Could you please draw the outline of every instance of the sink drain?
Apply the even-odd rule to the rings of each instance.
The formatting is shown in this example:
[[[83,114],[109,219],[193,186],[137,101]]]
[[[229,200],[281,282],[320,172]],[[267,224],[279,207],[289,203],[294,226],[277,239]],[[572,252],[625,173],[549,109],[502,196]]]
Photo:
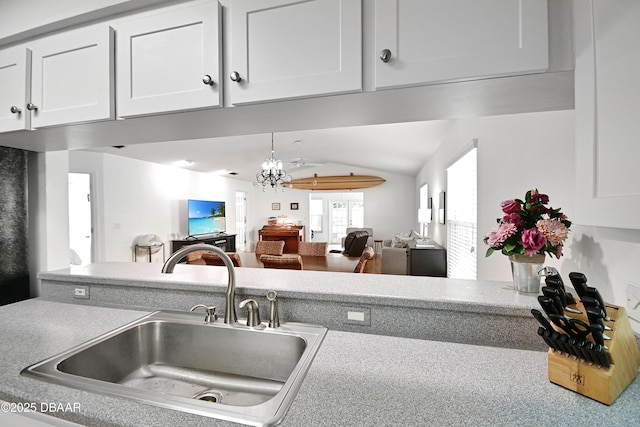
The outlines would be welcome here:
[[[194,398],[200,400],[206,401],[214,403],[219,403],[222,401],[222,397],[221,393],[214,391],[206,391],[196,395]]]

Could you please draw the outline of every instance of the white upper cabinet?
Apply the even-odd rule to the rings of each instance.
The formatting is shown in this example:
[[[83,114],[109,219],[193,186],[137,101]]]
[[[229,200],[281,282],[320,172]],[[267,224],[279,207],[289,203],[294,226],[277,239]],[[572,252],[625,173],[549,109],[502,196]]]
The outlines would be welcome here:
[[[640,85],[637,80],[640,67],[640,3],[636,0],[608,0],[604,1],[582,1],[574,3],[574,17],[576,62],[575,73],[576,171],[576,195],[575,222],[579,224],[640,230],[640,169],[638,165],[640,158]]]
[[[548,69],[548,31],[547,0],[376,0],[375,5],[375,88],[385,88],[426,84],[446,81],[538,72]]]
[[[220,51],[220,8],[217,1],[209,1],[122,23],[116,27],[117,47],[117,115],[121,117],[221,106],[221,95],[222,85],[220,79],[221,72]]]
[[[81,122],[114,119],[114,82],[113,29],[107,25],[98,25],[69,31],[32,42],[28,46],[32,51],[32,80],[31,99],[26,107],[32,114],[31,124],[33,128]]]
[[[229,6],[231,41],[231,60],[228,66],[232,104],[238,104],[330,94],[362,91],[362,5],[360,0],[233,0]]]
[[[26,109],[26,104],[30,97],[30,85],[31,51],[22,46],[0,51],[0,132],[29,129],[30,127],[30,115]]]

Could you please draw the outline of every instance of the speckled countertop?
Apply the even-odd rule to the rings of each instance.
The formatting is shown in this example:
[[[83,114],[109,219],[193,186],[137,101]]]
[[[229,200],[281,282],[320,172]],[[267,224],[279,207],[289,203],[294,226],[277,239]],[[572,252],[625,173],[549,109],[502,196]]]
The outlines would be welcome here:
[[[465,280],[418,276],[378,275],[312,271],[279,270],[256,268],[235,268],[237,292],[241,296],[245,289],[263,292],[273,289],[284,297],[294,294],[299,298],[329,300],[364,303],[371,302],[407,307],[415,307],[446,310],[455,304],[457,311],[483,312],[489,309],[493,314],[520,315],[538,306],[535,295],[519,294],[513,291],[513,286],[510,282]],[[160,263],[137,263],[111,262],[63,269],[39,274],[40,280],[84,284],[94,284],[175,290],[177,286],[183,291],[210,291],[214,289],[226,289],[227,272],[225,267],[178,264],[173,274],[162,274]]]
[[[612,406],[607,406],[547,382],[546,352],[478,346],[345,332],[329,331],[282,426],[330,426],[499,425],[592,425],[627,426],[640,424],[640,381],[634,381]],[[23,368],[147,314],[139,311],[56,303],[35,299],[0,307],[0,341],[2,345],[0,369],[0,398],[10,402],[30,402],[79,403],[80,412],[57,412],[56,416],[91,426],[226,426],[230,423],[60,386],[18,375]]]

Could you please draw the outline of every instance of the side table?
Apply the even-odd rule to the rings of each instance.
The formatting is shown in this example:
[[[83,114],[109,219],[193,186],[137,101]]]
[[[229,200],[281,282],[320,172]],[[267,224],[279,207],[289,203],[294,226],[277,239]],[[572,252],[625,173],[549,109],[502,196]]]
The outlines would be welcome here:
[[[383,244],[383,240],[374,239],[374,249],[375,255],[381,255],[382,253]]]
[[[148,252],[148,260],[150,264],[152,261],[152,253],[154,253],[153,249],[159,249],[161,246],[162,250],[163,262],[165,261],[165,247],[163,242],[157,244],[151,245],[141,245],[135,244],[134,247],[134,262],[137,262],[137,255],[138,249],[142,249],[142,250],[146,249]]]

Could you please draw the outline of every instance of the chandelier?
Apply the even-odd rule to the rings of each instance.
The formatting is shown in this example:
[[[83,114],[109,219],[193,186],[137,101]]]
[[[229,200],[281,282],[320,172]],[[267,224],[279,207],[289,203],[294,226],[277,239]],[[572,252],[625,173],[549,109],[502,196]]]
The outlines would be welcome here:
[[[271,157],[265,160],[262,164],[262,170],[256,176],[256,187],[261,187],[264,192],[268,186],[269,186],[277,192],[279,189],[284,191],[284,187],[290,183],[292,178],[286,172],[283,168],[283,162],[275,159],[274,152],[273,132],[271,135]]]

